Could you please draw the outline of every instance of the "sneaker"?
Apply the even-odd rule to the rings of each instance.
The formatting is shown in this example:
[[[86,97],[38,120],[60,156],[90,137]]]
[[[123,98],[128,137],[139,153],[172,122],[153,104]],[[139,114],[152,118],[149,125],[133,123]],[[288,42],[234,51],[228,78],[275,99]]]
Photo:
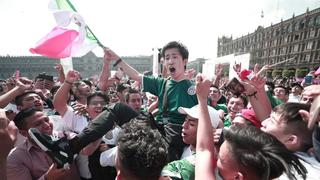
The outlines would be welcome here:
[[[32,140],[44,151],[50,156],[57,165],[58,169],[59,168],[69,169],[70,163],[71,165],[74,159],[74,155],[71,151],[70,149],[69,142],[66,138],[62,138],[58,139],[55,137],[40,133],[38,129],[34,128],[30,128],[28,132]]]

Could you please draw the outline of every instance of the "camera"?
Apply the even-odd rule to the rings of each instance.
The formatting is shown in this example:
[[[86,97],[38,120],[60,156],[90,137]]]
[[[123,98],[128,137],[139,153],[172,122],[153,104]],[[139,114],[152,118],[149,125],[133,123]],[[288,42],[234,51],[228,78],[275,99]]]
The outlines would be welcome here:
[[[46,73],[41,73],[43,74],[39,74],[36,78],[37,79],[46,80],[54,82],[53,77],[53,76],[45,74]]]

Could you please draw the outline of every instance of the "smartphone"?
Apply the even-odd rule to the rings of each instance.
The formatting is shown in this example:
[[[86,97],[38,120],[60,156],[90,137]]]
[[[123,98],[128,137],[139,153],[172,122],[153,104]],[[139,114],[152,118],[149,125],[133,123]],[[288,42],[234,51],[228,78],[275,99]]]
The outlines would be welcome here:
[[[242,94],[245,90],[243,85],[240,83],[238,79],[234,77],[234,78],[230,80],[226,86],[226,89],[231,92],[235,95],[238,96]]]
[[[305,75],[304,81],[305,79],[305,84],[311,85],[312,83],[312,79],[313,77],[309,75],[307,75],[306,77]]]
[[[53,82],[53,76],[44,74],[39,74],[37,78],[43,79],[44,80],[48,80]]]

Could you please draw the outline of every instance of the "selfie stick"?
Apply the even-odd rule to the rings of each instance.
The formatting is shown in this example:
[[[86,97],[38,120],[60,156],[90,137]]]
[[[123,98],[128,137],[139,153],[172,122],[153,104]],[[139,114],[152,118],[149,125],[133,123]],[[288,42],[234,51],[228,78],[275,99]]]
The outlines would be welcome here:
[[[269,66],[269,68],[276,66],[280,64],[284,64],[283,63],[291,61],[295,59],[297,57],[295,57],[282,61],[279,62]]]

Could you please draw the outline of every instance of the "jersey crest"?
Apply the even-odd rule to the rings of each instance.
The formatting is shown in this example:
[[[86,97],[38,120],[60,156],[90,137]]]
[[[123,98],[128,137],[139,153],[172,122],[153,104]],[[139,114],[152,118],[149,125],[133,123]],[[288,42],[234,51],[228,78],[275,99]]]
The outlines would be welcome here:
[[[195,95],[196,91],[195,86],[193,85],[189,87],[187,91],[188,94],[191,95]]]

